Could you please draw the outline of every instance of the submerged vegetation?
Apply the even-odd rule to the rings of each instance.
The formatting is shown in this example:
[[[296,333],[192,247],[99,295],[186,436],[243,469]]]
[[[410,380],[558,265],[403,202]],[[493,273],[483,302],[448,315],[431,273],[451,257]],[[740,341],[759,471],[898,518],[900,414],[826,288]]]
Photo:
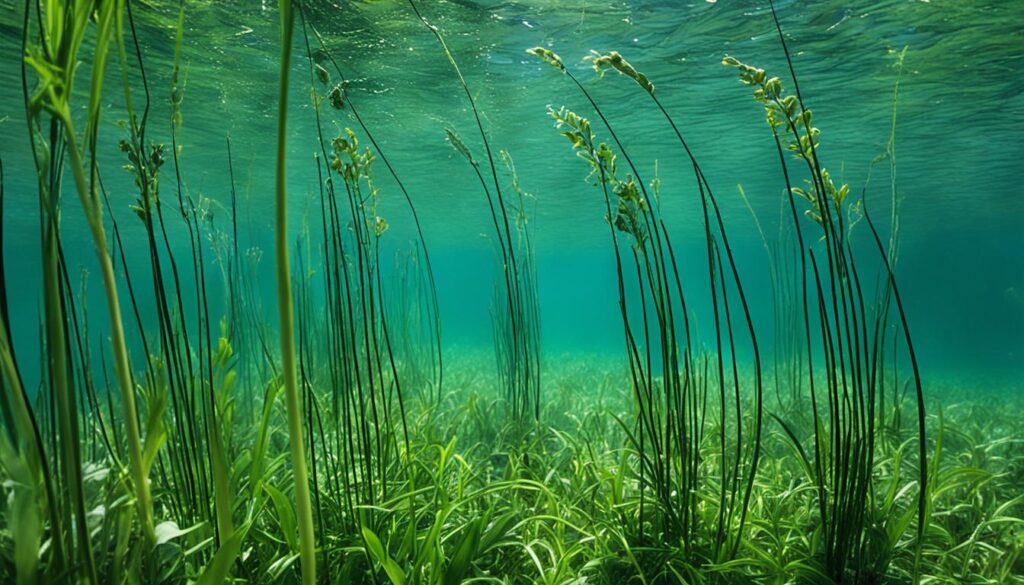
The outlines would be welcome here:
[[[414,1],[409,0],[409,5],[418,19],[433,33],[455,73],[469,103],[486,157],[487,169],[483,170],[467,145],[452,128],[445,129],[448,142],[472,167],[487,202],[499,251],[498,269],[503,278],[496,286],[492,311],[498,370],[510,415],[518,420],[531,416],[539,420],[541,403],[540,386],[539,314],[533,251],[530,241],[522,191],[514,172],[514,164],[506,150],[500,153],[513,177],[513,187],[519,196],[518,214],[509,221],[514,205],[503,192],[496,161],[476,100],[441,32],[425,18]],[[484,175],[489,169],[490,181]]]
[[[169,92],[149,85],[130,0],[28,0],[24,11],[22,61],[24,107],[32,153],[38,200],[42,284],[38,375],[17,347],[9,309],[14,291],[0,253],[0,479],[0,581],[15,583],[304,583],[456,584],[461,583],[1024,583],[1024,454],[1016,404],[982,414],[984,396],[945,404],[927,397],[898,280],[894,183],[888,244],[868,210],[867,188],[860,197],[824,167],[820,133],[803,98],[779,21],[773,20],[789,70],[786,81],[729,55],[724,58],[763,109],[778,160],[788,235],[771,245],[775,342],[773,360],[761,358],[765,338],[751,311],[752,280],[730,246],[728,219],[699,153],[684,137],[685,120],[664,106],[654,81],[614,50],[585,57],[598,75],[631,79],[677,143],[663,161],[693,180],[665,183],[630,151],[602,93],[611,80],[588,84],[549,47],[529,49],[551,75],[552,95],[569,86],[589,110],[550,109],[550,117],[571,146],[565,167],[581,159],[595,195],[579,213],[604,216],[619,310],[607,326],[622,327],[625,368],[568,358],[541,365],[540,297],[527,194],[509,152],[493,148],[487,121],[444,36],[412,0],[408,13],[430,31],[461,86],[477,131],[469,142],[449,127],[442,134],[476,177],[496,257],[492,320],[495,362],[466,354],[442,356],[440,309],[429,238],[398,160],[389,159],[352,94],[343,55],[331,49],[300,1],[280,0],[274,243],[277,329],[268,324],[255,272],[262,253],[241,248],[231,137],[225,136],[224,168],[230,181],[230,226],[213,225],[213,201],[189,187],[179,141],[186,95],[180,54],[188,13],[179,7]],[[106,322],[98,337],[91,329],[86,281],[72,280],[61,218],[80,207],[99,263]],[[118,148],[135,193],[108,193],[99,159],[101,116],[117,110]],[[289,229],[289,173],[315,177],[314,211],[301,230]],[[699,204],[700,253],[682,246],[666,207],[683,199]],[[416,230],[411,245],[384,246],[392,233],[381,203],[400,192]],[[317,135],[305,145],[312,158],[289,157],[288,118],[312,116]],[[310,108],[289,106],[294,62],[302,62]],[[124,111],[107,107],[106,80],[120,79]],[[3,228],[5,166],[0,158],[0,242],[14,240]],[[142,245],[132,246],[121,219],[141,221]],[[219,276],[227,297],[220,315],[209,291]],[[169,105],[169,120],[151,114],[156,99]],[[895,169],[894,138],[885,154]],[[374,179],[382,163],[390,180]],[[386,269],[394,247],[398,269]]]

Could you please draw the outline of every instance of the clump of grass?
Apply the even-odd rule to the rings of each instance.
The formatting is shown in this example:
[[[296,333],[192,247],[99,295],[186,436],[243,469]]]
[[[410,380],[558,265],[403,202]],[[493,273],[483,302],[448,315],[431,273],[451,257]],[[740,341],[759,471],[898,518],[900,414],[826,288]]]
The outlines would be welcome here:
[[[715,373],[700,365],[691,332],[690,315],[671,238],[662,216],[662,184],[654,179],[648,187],[615,130],[594,98],[554,52],[539,46],[527,51],[566,75],[587,100],[611,136],[615,148],[598,140],[589,120],[564,108],[550,113],[576,153],[590,165],[591,175],[604,196],[605,212],[616,261],[620,311],[638,416],[636,435],[629,435],[641,459],[639,473],[642,486],[648,473],[661,523],[658,541],[682,540],[689,562],[696,567],[706,560],[723,561],[735,555],[740,543],[760,453],[762,406],[761,368],[757,340],[739,274],[730,249],[724,222],[709,183],[670,115],[655,95],[655,85],[616,52],[588,57],[599,73],[610,67],[633,79],[652,99],[674,131],[694,172],[703,212],[708,280],[715,327]],[[709,404],[708,390],[717,385],[717,434],[719,441],[717,519],[709,521],[698,513],[697,487],[708,479],[699,456]],[[754,437],[744,445],[742,402],[730,289],[737,293],[754,357]],[[737,437],[731,457],[727,454],[728,416],[727,395],[731,385],[733,420]],[[629,301],[626,281],[636,277],[637,300]],[[630,318],[630,304],[640,308],[639,325]],[[643,495],[641,491],[639,530],[644,531]],[[618,163],[620,153],[628,168],[623,179]],[[697,541],[710,541],[708,550],[698,550]],[[624,253],[618,233],[630,243]],[[656,356],[662,368],[660,374],[651,355]],[[725,248],[727,263],[722,261],[721,248]]]
[[[436,337],[432,336],[433,324],[432,299],[430,281],[424,268],[425,256],[420,245],[416,243],[409,249],[396,255],[393,271],[392,299],[388,308],[389,322],[393,324],[395,350],[406,385],[414,391],[421,401],[440,401],[440,395],[432,391],[441,376],[441,370],[436,351]]]
[[[315,54],[306,45],[318,135],[317,163],[320,180],[320,209],[323,244],[325,297],[328,305],[329,355],[332,371],[328,382],[334,394],[331,407],[335,415],[342,413],[347,425],[354,425],[361,447],[352,449],[346,457],[346,466],[366,465],[366,472],[359,487],[351,486],[351,490],[362,494],[361,501],[370,504],[387,495],[385,472],[397,459],[396,443],[397,429],[391,419],[396,396],[400,412],[404,410],[404,399],[387,317],[380,256],[381,241],[390,226],[378,209],[381,192],[374,179],[375,151],[362,145],[355,131],[348,127],[329,141],[322,130],[322,103],[328,101],[334,111],[345,109],[347,98],[339,96],[330,85],[330,75],[319,63],[329,58],[325,52]],[[350,520],[356,520],[350,498]]]
[[[73,438],[78,436],[76,407],[67,376],[69,366],[65,348],[67,338],[58,268],[60,189],[59,175],[65,156],[92,237],[101,271],[110,323],[111,349],[122,406],[132,480],[143,536],[151,547],[155,540],[148,468],[150,463],[144,459],[133,384],[112,257],[109,251],[98,187],[95,147],[99,124],[103,84],[109,49],[115,35],[115,20],[119,26],[121,3],[111,3],[95,6],[90,2],[46,2],[37,6],[41,43],[30,46],[29,11],[26,6],[25,63],[37,76],[37,87],[29,94],[27,87],[27,71],[24,75],[27,118],[35,152],[44,229],[44,284],[50,376],[60,413],[62,438],[69,443],[64,448],[64,475],[72,492],[76,517],[78,558],[89,580],[96,582],[95,565],[87,536],[79,450]],[[90,22],[96,22],[89,97],[84,132],[79,136],[72,115],[71,99],[82,47]],[[49,129],[48,139],[42,138],[46,125]]]
[[[350,81],[344,74],[340,65],[328,48],[322,36],[313,24],[308,22],[303,11],[303,23],[307,54],[311,61],[311,75],[325,85],[331,82],[329,67],[340,80],[330,86],[327,92],[327,100],[333,110],[347,110],[355,120],[362,133],[370,143],[376,157],[380,159],[400,190],[411,214],[417,235],[416,255],[422,255],[425,300],[417,309],[423,313],[428,335],[432,342],[427,344],[431,355],[430,368],[433,372],[434,400],[441,401],[444,376],[444,362],[441,347],[441,328],[435,276],[429,250],[421,221],[412,196],[401,177],[362,116],[349,90]],[[313,49],[309,41],[309,31],[317,41],[317,49]],[[317,107],[319,120],[319,101]],[[326,157],[325,151],[321,153]]]
[[[541,352],[540,305],[534,244],[531,238],[527,201],[533,199],[533,195],[523,190],[511,153],[502,149],[499,153],[510,178],[511,187],[516,196],[515,201],[508,201],[508,211],[512,218],[513,232],[507,244],[515,255],[518,267],[516,288],[518,292],[520,306],[516,307],[519,329],[513,329],[510,312],[498,309],[507,298],[500,286],[496,287],[492,304],[492,317],[498,366],[499,384],[505,391],[505,401],[512,406],[513,419],[522,420],[533,410],[534,421],[539,419],[541,396]],[[514,357],[520,353],[522,363],[518,363]]]
[[[487,201],[495,236],[498,243],[499,266],[503,279],[496,284],[492,306],[492,317],[498,376],[512,419],[523,420],[531,415],[535,421],[539,420],[540,400],[539,314],[533,248],[530,242],[525,212],[521,205],[517,220],[513,219],[515,235],[510,227],[509,217],[512,213],[511,205],[502,197],[492,197],[491,189],[470,149],[451,128],[444,130],[452,147],[467,160],[474,171]],[[501,188],[496,181],[493,186],[497,192]],[[520,191],[520,205],[523,197]]]
[[[849,207],[849,185],[837,185],[819,160],[820,134],[802,97],[786,43],[773,6],[772,13],[790,69],[795,94],[785,95],[781,80],[727,55],[722,64],[737,68],[742,82],[754,88],[754,99],[764,106],[786,184],[791,216],[800,251],[802,304],[807,354],[807,378],[814,422],[813,461],[799,450],[817,488],[825,570],[832,579],[876,579],[878,575],[868,574],[866,553],[872,546],[868,523],[872,504],[872,478],[876,454],[876,411],[888,380],[881,366],[890,294],[895,301],[916,391],[918,423],[918,495],[917,538],[919,547],[927,522],[928,465],[922,383],[914,348],[890,258],[872,221],[863,198],[856,207]],[[881,258],[881,272],[887,282],[872,306],[863,293],[850,231],[853,212],[864,216]],[[798,197],[808,205],[803,214],[820,229],[821,246],[807,245],[796,204]],[[804,164],[810,177],[806,187],[794,187],[786,158],[787,151]],[[819,347],[824,358],[825,400],[820,399],[812,348]],[[820,336],[812,336],[812,307],[816,307]],[[792,430],[786,427],[787,433],[798,442]],[[818,407],[827,409],[823,417]]]
[[[163,145],[147,139],[147,129],[151,107],[148,80],[129,4],[126,13],[144,97],[142,116],[137,116],[133,106],[133,93],[129,81],[129,65],[125,39],[118,42],[127,119],[120,123],[128,135],[118,144],[128,161],[126,168],[133,176],[138,196],[131,209],[144,226],[159,328],[158,353],[147,360],[146,387],[154,392],[151,407],[167,402],[156,393],[168,391],[175,433],[167,433],[159,415],[153,420],[152,433],[167,437],[167,447],[154,455],[159,473],[166,475],[168,471],[183,495],[171,491],[176,520],[180,525],[191,526],[201,521],[210,522],[217,545],[230,539],[234,530],[232,516],[233,500],[228,473],[227,455],[222,420],[224,408],[217,395],[225,393],[231,383],[215,380],[218,369],[223,370],[226,364],[220,363],[221,348],[214,348],[210,322],[217,319],[210,315],[207,292],[207,274],[203,242],[203,199],[197,204],[185,191],[177,145],[177,129],[180,124],[183,94],[177,83],[184,10],[179,11],[171,92],[171,121],[172,159],[175,173],[178,213],[188,230],[196,312],[195,343],[189,333],[179,260],[173,253],[163,213],[160,172],[165,162]],[[111,220],[143,349],[149,356],[149,348],[137,304],[136,295],[116,218],[111,212]],[[165,263],[169,265],[170,281],[165,278]],[[111,203],[104,193],[108,209]]]
[[[414,1],[408,0],[414,14],[433,34],[453,69],[469,103],[485,154],[487,169],[482,169],[469,147],[452,128],[445,129],[448,142],[471,165],[487,201],[500,255],[499,266],[503,279],[495,293],[496,303],[503,305],[502,309],[494,308],[495,338],[499,376],[503,380],[506,398],[510,405],[512,419],[522,419],[531,416],[538,421],[541,405],[539,342],[539,315],[532,247],[529,242],[528,229],[525,221],[516,222],[509,219],[511,204],[504,195],[494,154],[480,115],[479,108],[455,58],[439,29],[425,18]],[[513,223],[517,236],[513,236]],[[484,177],[488,170],[489,179]],[[521,210],[520,217],[525,217]]]

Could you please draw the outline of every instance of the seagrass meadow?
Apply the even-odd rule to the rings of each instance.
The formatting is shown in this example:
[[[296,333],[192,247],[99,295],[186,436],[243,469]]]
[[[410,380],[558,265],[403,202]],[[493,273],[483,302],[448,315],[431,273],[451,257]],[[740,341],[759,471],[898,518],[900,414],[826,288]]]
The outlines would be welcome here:
[[[1019,0],[693,0],[374,0],[223,2],[203,0],[8,0],[0,12],[0,583],[31,584],[681,584],[1024,584],[1024,210],[1019,170],[1024,150],[1024,3]]]

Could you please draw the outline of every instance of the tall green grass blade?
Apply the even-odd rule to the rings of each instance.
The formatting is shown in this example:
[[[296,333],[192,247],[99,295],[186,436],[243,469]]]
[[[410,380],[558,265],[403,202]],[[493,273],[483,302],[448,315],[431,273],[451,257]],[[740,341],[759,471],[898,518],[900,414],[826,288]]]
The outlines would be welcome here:
[[[309,481],[306,463],[302,417],[297,379],[294,337],[294,317],[287,226],[287,114],[292,47],[294,15],[291,0],[279,0],[281,43],[278,107],[276,173],[276,218],[275,241],[278,303],[283,383],[287,409],[289,438],[294,479],[301,559],[302,581],[304,585],[316,585],[316,552]]]

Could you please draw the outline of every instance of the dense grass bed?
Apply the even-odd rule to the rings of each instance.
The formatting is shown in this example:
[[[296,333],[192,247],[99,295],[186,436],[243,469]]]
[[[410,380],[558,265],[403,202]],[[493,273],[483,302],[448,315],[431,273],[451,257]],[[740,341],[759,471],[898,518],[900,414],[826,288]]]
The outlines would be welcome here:
[[[631,414],[626,376],[605,361],[553,360],[543,381],[549,390],[540,425],[503,424],[507,404],[497,398],[490,357],[452,357],[451,390],[440,404],[412,403],[409,412],[409,451],[398,458],[409,463],[388,468],[351,515],[342,484],[358,481],[359,469],[341,469],[328,444],[314,440],[317,555],[325,582],[687,583],[826,583],[814,484],[797,451],[810,447],[806,404],[772,405],[800,439],[800,448],[779,424],[770,424],[765,435],[764,458],[750,505],[747,534],[736,557],[721,563],[713,557],[719,486],[712,480],[700,486],[695,543],[664,541],[655,525],[639,525],[638,455],[618,422]],[[997,409],[984,388],[954,387],[931,391],[928,425],[933,459],[930,517],[919,560],[915,561],[913,479],[917,465],[911,447],[916,431],[897,407],[886,413],[873,472],[875,489],[863,506],[867,516],[864,563],[855,569],[865,583],[907,583],[918,562],[922,583],[1021,583],[1024,568],[1020,486],[1024,478],[1024,432],[1019,423],[1023,405],[1001,401]],[[233,518],[246,532],[230,571],[239,581],[258,583],[290,582],[296,578],[297,534],[291,506],[292,474],[280,455],[288,449],[284,404],[279,397],[262,412],[225,395],[231,423],[225,433]],[[178,525],[172,502],[182,496],[157,473],[152,485],[158,545],[145,556],[137,539],[118,540],[134,509],[124,490],[124,472],[107,457],[95,437],[85,444],[84,485],[92,545],[102,582],[115,582],[119,557],[158,582],[177,583],[194,579],[216,561],[212,524]],[[17,498],[22,493],[9,476],[4,514],[2,581],[15,582],[13,553],[23,544],[31,514]],[[713,468],[718,450],[714,428],[708,428],[699,459]],[[265,472],[255,472],[261,436],[265,436]],[[324,438],[330,443],[337,432],[325,412]],[[210,510],[192,510],[199,517]]]

